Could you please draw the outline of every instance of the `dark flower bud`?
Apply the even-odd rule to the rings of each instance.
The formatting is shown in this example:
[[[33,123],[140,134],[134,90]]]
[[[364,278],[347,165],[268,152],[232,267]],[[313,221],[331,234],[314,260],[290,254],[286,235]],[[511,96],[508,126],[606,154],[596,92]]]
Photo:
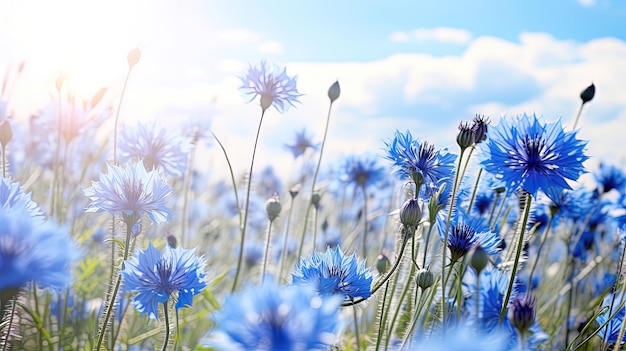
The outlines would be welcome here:
[[[299,184],[299,183],[295,185],[290,188],[289,193],[292,198],[292,199],[296,197],[299,193],[301,189],[301,184]]]
[[[424,290],[425,290],[433,285],[435,280],[433,273],[426,269],[420,269],[417,273],[415,278],[416,282],[417,285]]]
[[[172,248],[176,248],[177,246],[177,239],[173,234],[169,233],[166,236],[166,240],[168,245]]]
[[[338,82],[339,81],[335,81],[330,87],[328,91],[328,96],[331,102],[331,104],[339,98],[340,94],[340,86]]]
[[[470,266],[479,274],[486,267],[489,262],[489,257],[485,250],[479,245],[475,247],[471,255],[470,260]]]
[[[508,311],[508,317],[513,326],[523,335],[529,331],[530,327],[534,324],[536,315],[535,304],[535,300],[530,294],[523,294],[512,301]]]
[[[586,88],[580,93],[580,97],[582,101],[582,105],[590,101],[594,98],[595,94],[595,86],[592,82],[592,84]]]
[[[279,215],[282,209],[282,207],[279,200],[277,195],[276,195],[266,201],[266,210],[268,217],[269,221],[274,221]]]
[[[139,48],[134,48],[128,53],[127,57],[128,63],[131,68],[138,63],[141,57],[141,50],[140,52]]]
[[[488,117],[482,116],[477,114],[473,119],[472,130],[474,134],[474,139],[475,143],[479,143],[487,139],[488,126],[490,122]]]
[[[390,266],[390,261],[385,255],[381,254],[377,256],[376,263],[376,268],[380,274],[384,274],[388,271]]]
[[[409,227],[416,228],[420,224],[422,217],[422,210],[419,202],[416,198],[411,198],[405,202],[400,210],[399,215],[400,221],[405,227]]]
[[[6,119],[0,122],[0,143],[4,149],[6,146],[11,140],[13,135],[12,133],[12,129],[11,127],[8,119]]]
[[[311,201],[311,202],[316,209],[316,210],[319,209],[320,202],[321,198],[321,194],[319,192],[315,192],[312,194]]]
[[[329,224],[327,219],[324,219],[324,220],[321,225],[321,228],[323,232],[326,232],[327,228],[328,230]]]
[[[462,151],[469,147],[473,146],[475,142],[474,135],[475,135],[469,123],[465,122],[461,122],[458,127],[459,131],[456,140]]]

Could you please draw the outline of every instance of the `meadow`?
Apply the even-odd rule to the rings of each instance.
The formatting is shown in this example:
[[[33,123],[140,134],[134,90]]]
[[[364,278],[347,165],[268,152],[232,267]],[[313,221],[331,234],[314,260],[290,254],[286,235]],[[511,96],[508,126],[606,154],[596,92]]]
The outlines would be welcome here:
[[[580,108],[571,120],[532,114],[499,117],[477,114],[463,118],[447,149],[428,142],[428,136],[402,126],[365,154],[348,155],[340,162],[328,162],[325,147],[334,106],[341,103],[341,81],[328,82],[328,113],[318,119],[326,128],[321,140],[314,140],[305,128],[285,143],[285,152],[292,154],[296,177],[281,179],[272,167],[255,165],[265,118],[274,118],[289,109],[301,109],[296,72],[261,60],[240,74],[242,102],[259,106],[258,115],[245,117],[258,127],[250,160],[232,159],[221,138],[200,122],[171,128],[155,122],[120,123],[125,91],[113,99],[105,87],[84,100],[65,90],[62,79],[54,83],[55,98],[25,121],[10,117],[11,92],[22,66],[5,79],[0,96],[0,134],[2,177],[0,190],[0,350],[502,350],[618,350],[626,340],[624,270],[626,207],[626,172],[608,160],[596,160],[597,167],[590,168],[587,146],[595,141],[578,138],[580,113],[594,98],[596,86],[580,87]],[[225,171],[228,177],[208,180],[199,169],[201,146],[215,149],[223,158],[208,167]],[[128,83],[134,66],[141,64],[141,52],[135,48],[128,53]],[[247,162],[247,173],[236,174],[232,163]]]

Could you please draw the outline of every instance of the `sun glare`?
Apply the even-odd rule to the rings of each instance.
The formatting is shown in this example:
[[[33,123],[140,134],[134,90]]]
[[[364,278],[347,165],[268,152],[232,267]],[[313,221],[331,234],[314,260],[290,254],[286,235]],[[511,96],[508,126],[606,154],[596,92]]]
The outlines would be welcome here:
[[[63,76],[65,85],[77,93],[87,95],[92,94],[103,86],[115,84],[123,77],[127,69],[126,55],[130,49],[148,45],[153,39],[155,24],[160,15],[158,7],[147,1],[132,1],[114,0],[100,2],[75,0],[62,0],[60,1],[20,1],[1,6],[5,8],[2,12],[6,13],[11,12],[11,16],[0,16],[9,34],[10,59],[16,62],[25,62],[27,72],[31,75],[24,83],[47,87],[49,92],[54,86],[57,77]]]

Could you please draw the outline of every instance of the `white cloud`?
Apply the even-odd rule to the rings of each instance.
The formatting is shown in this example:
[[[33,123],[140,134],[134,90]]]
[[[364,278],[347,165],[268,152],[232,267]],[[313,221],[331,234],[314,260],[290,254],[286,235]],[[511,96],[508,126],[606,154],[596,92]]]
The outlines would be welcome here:
[[[271,41],[266,41],[262,42],[258,45],[258,49],[260,53],[265,54],[278,54],[283,53],[285,49],[283,45],[279,41],[273,40],[269,40]]]
[[[438,27],[436,28],[420,28],[407,32],[400,31],[394,32],[390,35],[390,40],[393,42],[407,42],[412,40],[420,42],[438,42],[459,45],[464,45],[470,42],[472,38],[471,32],[463,29],[446,27]]]
[[[578,1],[582,6],[589,7],[594,6],[596,4],[596,0],[578,0]]]

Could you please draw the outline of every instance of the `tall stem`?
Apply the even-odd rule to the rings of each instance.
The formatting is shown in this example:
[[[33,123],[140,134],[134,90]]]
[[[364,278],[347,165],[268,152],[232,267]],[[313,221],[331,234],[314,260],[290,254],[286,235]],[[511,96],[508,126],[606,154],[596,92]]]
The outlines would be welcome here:
[[[310,196],[312,196],[315,190],[316,181],[318,176],[319,171],[326,142],[328,132],[329,124],[333,102],[331,101],[328,111],[323,139],[321,144],[319,156],[317,164],[314,173],[313,179],[311,185]],[[305,213],[303,229],[297,257],[301,257],[305,238],[308,220],[312,205],[312,201],[308,201]]]
[[[577,113],[572,129],[573,130],[577,129],[576,128],[580,117],[584,106],[584,101],[580,106]]]
[[[124,252],[122,263],[116,273],[116,280],[112,290],[112,294],[108,298],[104,315],[102,319],[102,323],[99,328],[98,336],[96,344],[93,350],[96,351],[100,351],[105,337],[111,316],[114,312],[114,306],[121,284],[121,269],[123,262],[128,259],[129,249],[132,233],[132,227],[135,222],[127,218],[126,223],[127,225]]]
[[[356,307],[357,306],[353,305],[353,310],[354,324],[355,330],[356,346],[356,350],[359,351],[360,351],[360,347],[359,328],[357,314]]]
[[[186,247],[186,234],[188,222],[188,202],[189,194],[191,190],[193,167],[195,156],[197,148],[197,141],[194,137],[193,146],[189,158],[188,165],[185,176],[183,182],[183,205],[181,219],[181,232],[180,234],[182,247]]]
[[[465,150],[462,147],[458,160],[451,198],[450,199],[449,207],[444,234],[444,238],[442,248],[442,265],[441,270],[442,284],[441,288],[442,294],[442,324],[444,335],[447,327],[446,314],[446,289],[447,281],[445,271],[447,256],[447,248],[449,235],[449,231],[456,194],[461,173],[461,165]]]
[[[523,247],[524,238],[529,217],[532,198],[531,194],[526,192],[524,204],[524,208],[522,220],[519,227],[519,238],[516,250],[514,263],[510,278],[508,287],[502,307],[500,313],[499,320],[499,324],[501,324],[505,318],[507,307],[513,288],[521,254]]]
[[[367,239],[366,237],[368,233],[368,224],[367,213],[368,215],[367,208],[367,204],[368,200],[366,188],[363,184],[362,188],[363,198],[363,224],[362,247],[362,255],[363,259],[367,259]]]
[[[483,170],[481,167],[478,172],[476,180],[471,197],[468,205],[467,212],[467,213],[471,215],[471,212],[472,208],[476,195],[478,187],[481,177]]]
[[[268,226],[268,230],[266,239],[266,243],[264,252],[264,256],[262,269],[261,276],[261,284],[263,284],[266,271],[270,245],[271,235],[273,220],[270,219],[269,222]]]
[[[114,124],[114,129],[113,134],[114,138],[113,143],[113,163],[117,165],[117,132],[120,112],[122,104],[123,99],[131,71],[133,66],[129,66],[122,90],[120,96],[116,113]]]
[[[262,110],[262,111],[257,130],[253,150],[248,177],[245,205],[242,224],[241,227],[241,238],[239,254],[237,267],[235,277],[231,291],[233,293],[236,289],[237,285],[243,263],[244,251],[244,246],[247,224],[248,215],[249,209],[250,195],[252,182],[252,176],[256,152],[261,128],[265,113],[266,110]]]
[[[168,302],[167,300],[163,302],[164,314],[165,332],[165,336],[162,348],[162,351],[166,351],[169,342],[170,330],[169,314],[168,309]]]
[[[289,232],[291,219],[293,211],[293,205],[295,196],[291,194],[291,205],[287,219],[287,222],[284,231],[283,243],[282,248],[280,261],[279,266],[279,272],[276,278],[276,282],[279,283],[283,273],[284,263],[286,259],[287,243],[288,236]]]

